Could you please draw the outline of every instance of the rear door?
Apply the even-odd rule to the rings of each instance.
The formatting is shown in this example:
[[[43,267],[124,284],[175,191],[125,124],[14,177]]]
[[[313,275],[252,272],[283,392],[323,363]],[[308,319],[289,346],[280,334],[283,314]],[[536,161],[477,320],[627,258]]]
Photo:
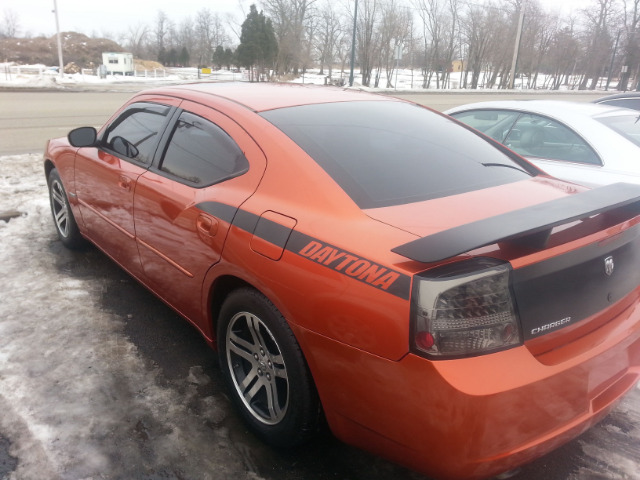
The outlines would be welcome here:
[[[213,109],[191,102],[183,101],[177,122],[173,125],[160,161],[139,177],[135,195],[135,223],[140,255],[145,275],[150,286],[184,315],[197,323],[202,316],[201,299],[203,279],[209,268],[218,261],[232,220],[239,207],[256,189],[266,166],[266,160],[261,150],[248,134],[236,123]]]
[[[102,131],[99,148],[80,148],[75,161],[76,192],[80,206],[81,214],[89,236],[96,244],[132,273],[136,275],[142,273],[135,238],[135,231],[133,219],[133,199],[137,181],[140,175],[145,172],[152,161],[161,135],[165,128],[175,107],[140,100],[129,105]]]

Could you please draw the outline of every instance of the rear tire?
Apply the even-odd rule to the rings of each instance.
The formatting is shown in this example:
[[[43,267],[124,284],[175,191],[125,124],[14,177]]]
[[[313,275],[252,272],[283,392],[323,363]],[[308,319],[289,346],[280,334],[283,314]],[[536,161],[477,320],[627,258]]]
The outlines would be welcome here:
[[[269,444],[278,447],[293,447],[305,443],[317,434],[321,417],[319,399],[309,370],[300,348],[285,319],[272,303],[260,293],[250,288],[241,288],[231,293],[222,305],[218,325],[218,353],[223,375],[231,392],[231,399],[252,431]]]
[[[69,204],[68,198],[60,177],[58,172],[55,168],[50,171],[48,178],[48,184],[51,210],[58,237],[65,247],[72,249],[79,249],[85,246],[87,242],[81,235]]]

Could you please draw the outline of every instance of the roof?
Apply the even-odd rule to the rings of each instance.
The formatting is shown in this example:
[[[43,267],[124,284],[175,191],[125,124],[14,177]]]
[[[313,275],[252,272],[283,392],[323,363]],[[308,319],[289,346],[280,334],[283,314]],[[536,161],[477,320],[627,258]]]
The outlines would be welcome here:
[[[611,100],[616,99],[627,99],[640,98],[640,91],[634,91],[632,92],[628,92],[613,94],[607,96],[601,97],[593,101],[593,103],[597,103],[603,101]]]
[[[393,98],[355,90],[336,87],[282,83],[249,83],[232,82],[228,83],[196,83],[163,88],[144,93],[177,94],[183,97],[187,91],[197,95],[212,95],[230,100],[254,111],[258,112],[287,107],[311,104],[340,102],[363,101],[402,101]]]
[[[633,115],[633,111],[622,107],[583,102],[576,102],[553,100],[506,100],[504,101],[491,101],[474,103],[452,108],[444,112],[450,115],[465,111],[483,109],[500,109],[520,111],[535,113],[548,116],[559,119],[579,118],[577,117],[585,118],[589,117],[593,118],[614,115]]]

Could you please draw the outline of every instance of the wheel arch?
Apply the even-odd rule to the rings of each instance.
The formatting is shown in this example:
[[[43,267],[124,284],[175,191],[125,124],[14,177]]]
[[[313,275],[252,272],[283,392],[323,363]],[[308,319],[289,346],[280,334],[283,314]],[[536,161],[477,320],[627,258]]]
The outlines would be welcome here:
[[[56,167],[53,162],[49,159],[45,157],[44,164],[45,178],[48,180],[50,172]]]
[[[300,347],[302,354],[307,365],[311,370],[307,353],[302,340],[296,333],[297,329],[293,327],[293,323],[289,317],[289,313],[278,301],[274,301],[274,298],[256,285],[238,276],[231,274],[224,274],[216,278],[209,288],[209,293],[207,299],[208,310],[210,317],[208,323],[210,330],[210,344],[217,351],[217,337],[218,319],[222,305],[229,294],[238,289],[243,288],[249,288],[254,290],[261,294],[279,310],[289,325]]]
[[[216,350],[218,318],[222,305],[229,294],[235,290],[245,287],[252,288],[264,295],[265,294],[253,285],[237,276],[227,274],[216,278],[210,287],[207,300],[208,310],[210,316],[209,323],[211,341],[210,342],[212,347]]]

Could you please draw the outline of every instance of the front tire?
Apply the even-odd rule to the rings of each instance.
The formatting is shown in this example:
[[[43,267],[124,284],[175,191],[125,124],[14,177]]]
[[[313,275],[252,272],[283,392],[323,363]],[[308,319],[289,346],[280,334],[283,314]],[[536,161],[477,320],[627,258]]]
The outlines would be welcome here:
[[[58,172],[55,168],[50,171],[48,178],[48,184],[51,210],[58,237],[65,246],[70,249],[80,249],[86,245],[86,240],[81,235],[69,204],[67,195]]]
[[[230,389],[233,402],[250,428],[267,443],[277,447],[291,447],[303,444],[317,433],[320,421],[320,403],[310,372],[295,337],[282,315],[268,299],[254,289],[242,288],[231,293],[222,305],[218,325],[218,353],[223,375]]]

